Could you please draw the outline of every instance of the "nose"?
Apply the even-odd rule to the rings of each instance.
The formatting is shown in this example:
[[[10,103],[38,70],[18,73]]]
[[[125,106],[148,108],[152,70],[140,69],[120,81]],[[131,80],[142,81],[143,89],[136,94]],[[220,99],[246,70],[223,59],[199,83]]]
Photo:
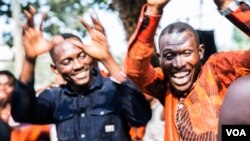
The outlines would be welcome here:
[[[83,66],[83,62],[77,59],[75,60],[74,61],[73,69],[76,70],[81,69]]]
[[[175,68],[179,68],[179,69],[183,67],[184,63],[185,64],[183,59],[180,55],[176,55],[175,59],[173,61],[173,65]]]
[[[6,86],[5,88],[5,86],[1,84],[0,87],[0,91],[5,91]]]

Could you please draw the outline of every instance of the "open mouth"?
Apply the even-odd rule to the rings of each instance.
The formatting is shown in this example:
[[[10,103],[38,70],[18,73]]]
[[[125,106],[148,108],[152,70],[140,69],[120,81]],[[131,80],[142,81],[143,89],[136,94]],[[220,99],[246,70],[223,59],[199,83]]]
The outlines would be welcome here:
[[[83,70],[82,70],[72,75],[77,79],[82,79],[86,77],[87,77],[88,73],[88,71],[87,70],[89,69],[85,69]]]
[[[176,72],[172,73],[172,77],[171,77],[173,81],[176,85],[184,85],[188,83],[190,79],[190,72],[192,71],[178,71],[180,72]]]

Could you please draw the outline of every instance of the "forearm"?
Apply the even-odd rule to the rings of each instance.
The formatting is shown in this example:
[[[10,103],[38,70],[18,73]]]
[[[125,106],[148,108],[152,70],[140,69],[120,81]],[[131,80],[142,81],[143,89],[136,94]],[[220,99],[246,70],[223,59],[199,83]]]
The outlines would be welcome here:
[[[36,97],[35,96],[35,91],[32,86],[29,85],[21,82],[22,81],[17,81],[15,85],[15,88],[11,98],[11,113],[15,121],[22,122],[26,122],[27,119],[31,118],[31,116],[29,116],[31,112],[31,107],[35,105],[33,103]]]
[[[116,62],[114,58],[111,55],[105,59],[101,61],[106,68],[108,70],[109,74],[113,80],[119,83],[120,83],[126,80],[126,78],[125,73],[124,75],[120,67]]]
[[[25,58],[23,64],[22,70],[19,80],[25,84],[33,83],[34,79],[35,71],[35,64],[36,60],[34,59],[31,60],[26,57]]]
[[[231,0],[233,1],[226,2],[223,6],[219,7],[218,8],[225,17],[229,20],[237,27],[250,37],[250,9],[249,5],[244,2],[238,2]]]
[[[34,90],[33,86],[25,84],[20,81],[16,81],[15,89],[12,95],[11,100],[11,114],[13,117],[15,121],[22,122],[38,124],[44,124],[51,123],[52,121],[50,104],[50,101],[53,101],[51,96],[49,95],[43,96],[47,98],[37,98],[35,94],[36,94],[35,90]]]
[[[154,53],[155,46],[154,41],[154,36],[160,20],[161,15],[155,15],[155,14],[159,13],[154,11],[156,10],[148,9],[145,5],[142,10],[142,13],[139,21],[136,30],[130,39],[129,44],[129,46],[127,54],[125,61],[125,72],[135,83],[139,85],[139,81],[143,81],[148,78],[144,78],[146,77],[151,77],[148,73],[152,74],[153,72],[153,68],[151,64],[151,58]],[[147,16],[145,16],[145,11],[147,14]],[[153,15],[155,16],[150,16]]]

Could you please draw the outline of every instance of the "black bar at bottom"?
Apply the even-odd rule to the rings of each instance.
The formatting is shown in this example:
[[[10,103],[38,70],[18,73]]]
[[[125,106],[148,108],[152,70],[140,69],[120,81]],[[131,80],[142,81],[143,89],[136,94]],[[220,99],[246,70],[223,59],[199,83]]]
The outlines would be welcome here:
[[[222,125],[222,141],[250,141],[250,125]]]

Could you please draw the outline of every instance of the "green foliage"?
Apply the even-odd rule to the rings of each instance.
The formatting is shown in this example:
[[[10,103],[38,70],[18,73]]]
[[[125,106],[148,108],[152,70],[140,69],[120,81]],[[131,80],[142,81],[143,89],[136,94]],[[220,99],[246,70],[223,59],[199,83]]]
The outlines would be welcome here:
[[[47,13],[47,17],[48,16],[46,25],[49,25],[44,28],[45,31],[50,33],[54,35],[55,34],[59,34],[66,31],[74,31],[78,33],[83,37],[86,35],[85,31],[80,21],[80,19],[87,10],[92,7],[97,5],[98,7],[105,8],[109,8],[107,0],[49,0],[45,5],[50,7],[50,9]]]
[[[250,45],[250,41],[249,37],[240,30],[239,29],[235,27],[233,30],[233,39],[236,43],[237,44],[237,48],[241,50],[242,49],[249,49]]]
[[[34,6],[37,10],[39,12],[45,13],[46,17],[45,21],[43,25],[43,30],[47,33],[52,35],[59,34],[63,32],[74,32],[83,37],[86,35],[85,31],[80,21],[80,19],[87,10],[95,6],[105,9],[111,9],[111,0],[48,0],[44,1],[32,0],[23,1],[19,0],[22,11],[28,8],[29,4],[30,5]],[[9,23],[11,18],[12,18],[11,13],[11,0],[7,0],[3,1],[1,0],[0,3],[0,16],[5,16],[6,18],[5,22],[8,24]],[[4,33],[4,38],[6,45],[7,43],[10,47],[13,45],[12,41],[12,37],[11,33]],[[20,13],[20,17],[22,18],[24,17],[22,13]],[[48,10],[43,10],[46,9]]]
[[[86,34],[85,30],[80,21],[80,19],[87,10],[93,7],[96,7],[104,9],[111,9],[111,0],[44,0],[27,0],[23,1],[19,0],[21,8],[21,10],[27,9],[29,5],[33,6],[37,9],[38,13],[46,13],[46,18],[43,24],[43,31],[47,34],[52,35],[59,34],[65,32],[73,32],[84,37]],[[49,64],[51,63],[49,55],[45,55],[37,58],[36,73],[35,79],[36,88],[40,88],[45,86],[53,81],[54,81],[54,75],[50,68]],[[5,22],[9,24],[12,18],[11,15],[11,6],[10,4],[11,0],[0,0],[0,16],[5,16],[6,18]],[[13,37],[11,31],[3,34],[4,38],[6,44],[7,42],[9,46],[12,46]],[[14,62],[7,67],[11,70],[15,70]],[[20,12],[20,20],[23,21],[25,16]]]

